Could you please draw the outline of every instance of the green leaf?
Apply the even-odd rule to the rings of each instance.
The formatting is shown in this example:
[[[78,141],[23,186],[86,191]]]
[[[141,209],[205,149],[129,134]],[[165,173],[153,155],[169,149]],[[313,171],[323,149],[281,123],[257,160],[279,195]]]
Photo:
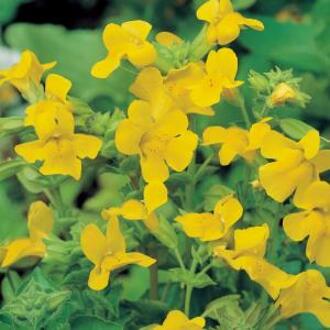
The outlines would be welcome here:
[[[122,282],[123,290],[121,298],[126,300],[133,301],[137,301],[146,293],[149,288],[150,276],[149,269],[144,268],[137,266],[131,266],[129,276],[122,277]]]
[[[38,25],[23,23],[18,23],[10,26],[6,29],[5,38],[8,44],[12,47],[21,50],[26,49],[30,49],[36,53],[42,62],[57,61],[57,66],[52,70],[70,79],[73,83],[72,96],[80,97],[87,101],[89,101],[101,95],[110,96],[116,104],[126,104],[127,100],[127,91],[129,86],[135,75],[127,71],[119,69],[108,79],[97,79],[91,76],[90,71],[93,64],[105,57],[106,51],[102,43],[101,31],[93,30],[79,30],[69,31],[62,27],[49,24],[42,25]]]
[[[207,211],[212,211],[214,208],[216,203],[222,198],[230,194],[233,194],[233,190],[232,190],[226,186],[219,184],[217,184],[213,186],[205,193],[205,197],[204,208]]]
[[[215,282],[206,274],[205,273],[195,274],[190,273],[189,270],[184,270],[180,268],[173,268],[169,270],[170,278],[172,282],[184,283],[186,285],[190,285],[196,288],[203,288],[211,285],[215,285]]]
[[[232,2],[234,9],[238,11],[239,10],[243,10],[248,8],[252,6],[256,3],[256,0],[233,0]]]
[[[1,137],[9,133],[15,133],[18,131],[22,130],[24,127],[24,125],[23,118],[18,116],[11,116],[13,117],[8,117],[0,118],[0,127]]]
[[[21,204],[16,201],[9,198],[7,189],[7,184],[0,184],[0,220],[1,218],[0,225],[0,243],[6,240],[10,240],[17,237],[25,234],[26,230],[26,221],[23,215],[23,208]]]
[[[244,313],[239,305],[240,295],[229,295],[214,300],[207,305],[203,315],[218,321],[221,325],[221,330],[248,329],[252,329],[246,322]]]
[[[23,160],[19,159],[15,159],[17,160],[11,160],[4,162],[0,163],[0,181],[1,181],[15,175],[17,173],[23,169],[26,164]]]
[[[0,14],[0,25],[8,23],[14,16],[15,15],[18,8],[21,4],[22,3],[27,2],[27,0],[1,0],[0,3],[1,7]]]
[[[71,329],[74,330],[122,330],[125,328],[119,324],[101,319],[96,317],[84,316],[75,319],[71,324]]]
[[[306,135],[307,132],[311,130],[315,130],[316,129],[300,120],[299,120],[291,118],[288,118],[280,120],[280,126],[281,128],[284,132],[286,134],[290,137],[296,140],[299,140]]]
[[[308,23],[300,24],[296,24],[289,22],[279,22],[272,18],[263,16],[257,18],[264,22],[265,28],[264,32],[257,32],[249,30],[243,32],[240,36],[240,43],[254,53],[271,61],[277,65],[304,70],[308,70],[319,73],[323,73],[327,68],[327,59],[324,53],[319,48],[316,42],[317,31],[312,24]]]

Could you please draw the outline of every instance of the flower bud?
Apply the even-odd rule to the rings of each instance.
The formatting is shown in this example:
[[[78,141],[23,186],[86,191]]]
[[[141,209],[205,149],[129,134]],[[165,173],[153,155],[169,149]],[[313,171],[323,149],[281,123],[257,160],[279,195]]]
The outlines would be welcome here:
[[[270,96],[270,101],[273,107],[274,106],[280,106],[287,102],[294,101],[296,98],[297,94],[295,90],[289,85],[283,82],[276,86],[273,92]]]

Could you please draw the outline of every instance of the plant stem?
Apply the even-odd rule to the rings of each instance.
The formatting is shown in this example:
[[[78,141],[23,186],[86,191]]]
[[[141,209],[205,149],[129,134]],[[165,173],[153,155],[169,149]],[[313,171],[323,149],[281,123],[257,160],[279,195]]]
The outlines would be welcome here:
[[[203,172],[212,160],[214,156],[213,152],[212,154],[209,155],[201,165],[196,172],[194,176],[194,181],[197,182],[199,178],[199,177]]]
[[[150,299],[153,300],[157,300],[158,298],[158,270],[157,263],[155,263],[149,268],[150,270]]]
[[[244,98],[241,96],[240,95],[239,106],[240,110],[246,126],[246,128],[249,128],[251,126],[251,122],[249,116],[245,103]]]
[[[189,284],[188,284],[186,288],[185,300],[184,309],[185,314],[189,317],[190,310],[191,294],[192,296],[193,286]],[[190,274],[193,275],[195,274],[198,263],[197,259],[194,258],[192,262],[190,270]]]
[[[176,259],[177,259],[181,269],[186,270],[186,268],[183,261],[179,251],[176,247],[176,249],[174,249],[174,253],[176,257]]]
[[[216,44],[210,44],[207,39],[207,25],[205,24],[201,30],[192,42],[191,44],[189,58],[190,60],[195,61],[201,60],[214,46]]]

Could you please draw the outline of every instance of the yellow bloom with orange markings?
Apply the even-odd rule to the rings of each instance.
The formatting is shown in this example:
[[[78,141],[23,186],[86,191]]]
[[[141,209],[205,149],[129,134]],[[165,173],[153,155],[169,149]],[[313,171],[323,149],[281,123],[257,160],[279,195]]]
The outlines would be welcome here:
[[[230,195],[223,198],[216,203],[213,213],[189,213],[176,217],[175,220],[181,224],[183,229],[187,236],[200,239],[202,241],[214,241],[223,238],[241,217],[243,213],[243,208],[241,204],[237,199]]]
[[[240,31],[242,28],[249,27],[255,30],[261,31],[265,28],[261,21],[254,19],[246,18],[239,13],[234,11],[232,4],[230,0],[208,0],[197,9],[197,18],[208,23],[207,34],[208,43],[214,43],[216,42],[221,45],[225,45],[233,41],[239,37]]]
[[[118,150],[122,153],[128,155],[139,155],[140,159],[140,164],[143,178],[149,184],[145,187],[144,194],[144,200],[150,213],[167,200],[167,189],[163,183],[169,178],[169,167],[175,171],[180,172],[184,170],[190,163],[197,145],[198,139],[197,135],[188,129],[188,118],[183,112],[176,110],[165,112],[151,106],[147,101],[135,100],[130,105],[128,111],[128,118],[121,121],[117,128],[115,136],[115,143]]]
[[[47,205],[40,201],[38,201],[31,204],[28,215],[28,226],[29,238],[19,238],[2,247],[2,256],[0,266],[5,268],[14,265],[21,260],[28,257],[41,258],[46,254],[46,246],[42,239],[46,238],[49,235],[52,229],[54,220],[52,210]]]
[[[269,236],[269,227],[265,224],[261,226],[256,226],[245,229],[237,229],[234,233],[234,249],[230,250],[225,247],[226,246],[220,245],[214,248],[214,255],[225,260],[230,266],[236,270],[244,270],[252,280],[260,284],[268,293],[273,299],[276,299],[282,289],[291,286],[295,280],[294,276],[286,273],[264,259],[267,241]]]
[[[106,58],[96,63],[93,67],[91,72],[94,77],[99,78],[106,78],[115,70],[119,67],[122,59],[126,59],[135,66],[140,68],[147,65],[151,65],[155,60],[157,55],[153,45],[146,40],[152,27],[149,23],[141,20],[135,20],[122,23],[121,25],[111,23],[106,26],[103,32],[103,41],[108,51]]]
[[[168,313],[168,314],[162,325],[157,325],[153,327],[150,328],[153,330],[200,330],[204,329],[206,323],[204,318],[202,317],[197,317],[190,319],[182,312],[178,310],[173,310]]]
[[[289,237],[295,241],[301,241],[308,237],[306,249],[306,254],[310,262],[315,262],[320,265],[326,267],[330,267],[330,257],[329,253],[330,245],[330,184],[324,181],[315,181],[308,186],[297,198],[294,198],[294,204],[303,211],[290,214],[284,218],[283,225],[284,230]]]
[[[81,159],[86,158],[94,159],[97,155],[103,142],[97,137],[84,134],[74,134],[75,125],[73,115],[69,110],[66,100],[66,94],[70,88],[71,84],[68,80],[55,75],[50,75],[46,82],[46,94],[48,99],[41,101],[27,109],[26,125],[33,125],[38,139],[34,141],[20,144],[15,146],[15,152],[29,163],[34,163],[37,161],[44,161],[39,171],[45,175],[52,175],[56,174],[69,175],[78,180],[81,176]]]
[[[102,232],[96,225],[92,224],[87,225],[82,232],[81,237],[81,247],[84,254],[94,265],[94,266],[90,273],[88,281],[88,286],[92,289],[97,291],[102,290],[108,286],[111,272],[115,270],[129,265],[136,264],[142,267],[148,267],[155,263],[156,260],[144,254],[137,252],[126,252],[126,244],[125,239],[121,231],[117,217],[111,217],[107,224],[107,230],[105,236]]]
[[[0,85],[6,82],[8,82],[12,85],[25,97],[29,100],[35,94],[40,87],[41,78],[44,72],[52,68],[56,65],[56,62],[53,62],[45,64],[41,64],[38,58],[31,50],[26,50],[22,52],[20,60],[18,63],[7,69],[0,70]]]
[[[261,148],[261,153],[263,157],[275,160],[259,168],[259,178],[261,184],[269,196],[278,202],[282,202],[295,192],[298,194],[303,191],[312,182],[318,180],[320,173],[330,169],[330,150],[320,150],[320,138],[319,133],[315,130],[310,130],[298,143],[275,131],[268,132],[264,138]]]
[[[228,48],[222,48],[217,51],[213,51],[209,52],[205,65],[205,68],[203,77],[189,86],[191,99],[197,105],[201,107],[208,107],[218,103],[221,99],[221,95],[224,90],[228,90],[236,88],[243,84],[243,81],[235,80],[238,68],[238,60],[234,51]]]

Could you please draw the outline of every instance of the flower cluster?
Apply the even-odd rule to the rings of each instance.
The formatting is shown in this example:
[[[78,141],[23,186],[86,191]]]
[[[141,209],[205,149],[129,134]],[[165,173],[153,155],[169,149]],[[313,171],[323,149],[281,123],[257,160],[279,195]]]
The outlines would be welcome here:
[[[0,245],[0,268],[16,267],[24,259],[47,258],[47,244],[55,219],[57,244],[70,239],[78,244],[81,257],[88,266],[88,288],[100,292],[108,287],[110,276],[115,280],[118,270],[133,265],[149,268],[151,276],[165,263],[156,250],[149,247],[150,241],[169,250],[169,256],[181,266],[167,273],[185,289],[184,313],[176,309],[182,308],[180,301],[161,324],[153,324],[147,329],[162,330],[200,330],[206,328],[206,319],[211,315],[207,308],[201,316],[190,319],[190,305],[193,288],[206,286],[215,282],[208,276],[217,266],[220,271],[244,271],[252,281],[257,282],[272,299],[279,315],[278,320],[306,312],[314,314],[325,327],[330,327],[330,290],[320,268],[330,266],[330,186],[322,174],[330,169],[330,153],[317,130],[302,123],[299,130],[285,128],[275,111],[284,104],[303,105],[299,86],[288,72],[277,70],[275,79],[251,72],[249,84],[262,95],[263,108],[247,110],[240,88],[244,82],[238,79],[238,57],[228,45],[237,39],[244,28],[263,30],[263,23],[235,12],[230,0],[207,0],[197,10],[197,18],[206,24],[193,42],[187,42],[169,32],[159,32],[154,41],[147,40],[152,28],[148,22],[137,20],[105,26],[102,39],[107,50],[107,56],[92,67],[91,74],[96,78],[107,78],[127,60],[136,74],[129,90],[133,99],[121,117],[109,116],[110,128],[97,136],[81,124],[79,106],[68,94],[71,90],[71,81],[55,73],[47,75],[44,86],[40,81],[45,71],[54,67],[55,63],[41,64],[33,51],[24,51],[19,63],[8,69],[0,71],[0,84],[7,82],[14,86],[29,103],[25,113],[22,140],[13,150],[23,159],[24,169],[38,170],[44,185],[40,190],[49,198],[50,208],[40,201],[31,204],[28,219],[29,238],[20,238]],[[101,217],[95,213],[93,221],[81,225],[78,210],[66,210],[57,185],[59,176],[80,180],[82,173],[82,159],[95,159],[99,155],[102,145],[112,145],[111,158],[104,152],[94,167],[105,172],[114,169],[128,180],[122,197],[102,208]],[[309,262],[321,267],[301,269],[294,274],[277,265],[274,256],[279,233],[286,234],[286,242],[307,240],[306,255]],[[234,163],[239,163],[246,169],[241,187],[222,187],[205,207],[206,193],[193,196],[209,173],[214,173]],[[226,100],[241,110],[242,121],[228,126],[215,122],[216,105]],[[275,206],[282,211],[273,217],[256,217],[257,210]],[[75,219],[69,235],[63,234],[67,218]],[[201,118],[207,122],[212,117],[211,125],[196,125]],[[258,206],[250,202],[248,198],[263,199]],[[91,109],[87,116],[97,118]],[[79,235],[73,234],[78,227]],[[138,165],[132,169],[128,164]]]

